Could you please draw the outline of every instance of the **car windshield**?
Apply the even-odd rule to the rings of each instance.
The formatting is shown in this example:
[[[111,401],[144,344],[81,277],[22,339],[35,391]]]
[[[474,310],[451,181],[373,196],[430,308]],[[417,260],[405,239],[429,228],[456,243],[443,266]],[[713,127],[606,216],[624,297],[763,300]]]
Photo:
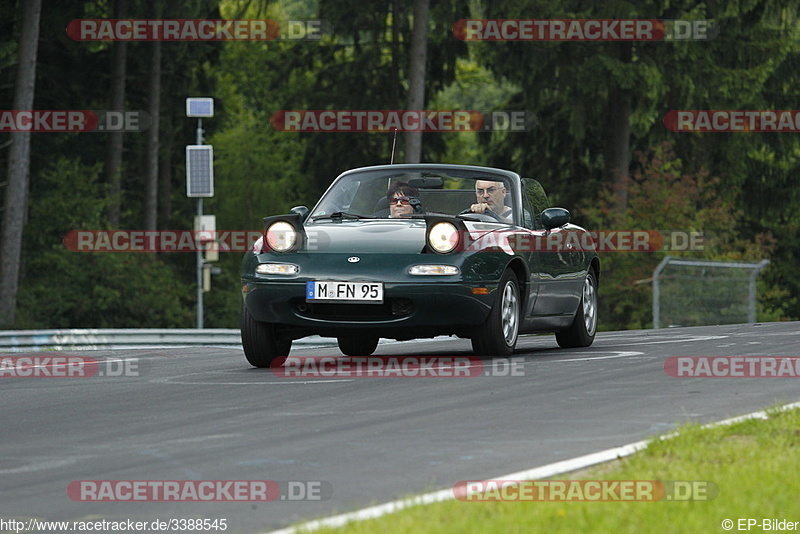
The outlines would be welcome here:
[[[356,171],[342,176],[331,186],[311,213],[310,221],[369,218],[420,218],[427,214],[447,215],[488,222],[515,223],[516,205],[513,181],[504,175],[474,170],[404,168]]]

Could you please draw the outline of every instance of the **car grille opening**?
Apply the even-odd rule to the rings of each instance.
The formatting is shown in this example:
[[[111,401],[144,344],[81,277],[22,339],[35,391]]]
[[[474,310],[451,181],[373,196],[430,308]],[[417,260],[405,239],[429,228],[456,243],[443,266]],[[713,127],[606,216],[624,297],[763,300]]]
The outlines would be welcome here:
[[[299,316],[317,319],[364,321],[393,319],[410,315],[414,312],[413,302],[407,298],[391,298],[380,304],[319,303],[307,302],[298,299],[294,304],[295,311]]]

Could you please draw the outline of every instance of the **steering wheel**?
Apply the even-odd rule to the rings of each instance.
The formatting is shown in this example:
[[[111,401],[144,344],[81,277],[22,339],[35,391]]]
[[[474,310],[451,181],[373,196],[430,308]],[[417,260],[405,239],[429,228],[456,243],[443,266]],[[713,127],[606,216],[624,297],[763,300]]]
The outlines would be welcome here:
[[[477,212],[473,212],[468,208],[459,213],[458,215],[464,215],[468,214],[475,215],[486,215],[498,221],[498,222],[507,223],[507,221],[498,214],[492,210],[488,208],[481,213]]]

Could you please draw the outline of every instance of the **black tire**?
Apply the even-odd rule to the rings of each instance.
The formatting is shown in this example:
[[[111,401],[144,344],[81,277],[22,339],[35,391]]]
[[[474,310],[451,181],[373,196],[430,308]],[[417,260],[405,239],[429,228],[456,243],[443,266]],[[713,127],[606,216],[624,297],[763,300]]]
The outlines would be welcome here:
[[[241,334],[242,344],[246,359],[252,366],[260,368],[268,367],[275,358],[287,356],[291,349],[292,340],[280,337],[279,329],[272,323],[257,322],[243,305],[241,319]]]
[[[520,297],[518,280],[513,271],[507,269],[503,275],[498,286],[497,298],[484,324],[479,327],[476,333],[472,338],[472,346],[475,353],[484,356],[507,356],[513,354],[517,340],[519,331],[521,302]]]
[[[374,353],[377,347],[379,341],[379,337],[369,336],[362,336],[358,337],[354,336],[344,336],[337,338],[339,348],[342,353],[348,356],[368,356]]]
[[[559,346],[563,348],[570,348],[587,347],[591,345],[595,337],[598,318],[598,297],[597,292],[598,286],[596,273],[591,267],[583,286],[581,298],[574,320],[570,327],[566,330],[556,333],[556,339]]]

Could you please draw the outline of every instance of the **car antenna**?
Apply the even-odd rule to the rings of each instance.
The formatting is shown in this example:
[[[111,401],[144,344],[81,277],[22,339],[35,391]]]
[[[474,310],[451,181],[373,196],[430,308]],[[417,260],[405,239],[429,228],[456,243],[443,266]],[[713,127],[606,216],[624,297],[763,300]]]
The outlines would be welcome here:
[[[393,138],[392,150],[391,153],[390,164],[393,164],[395,153],[396,141],[398,129],[397,128],[393,128],[394,133]]]

